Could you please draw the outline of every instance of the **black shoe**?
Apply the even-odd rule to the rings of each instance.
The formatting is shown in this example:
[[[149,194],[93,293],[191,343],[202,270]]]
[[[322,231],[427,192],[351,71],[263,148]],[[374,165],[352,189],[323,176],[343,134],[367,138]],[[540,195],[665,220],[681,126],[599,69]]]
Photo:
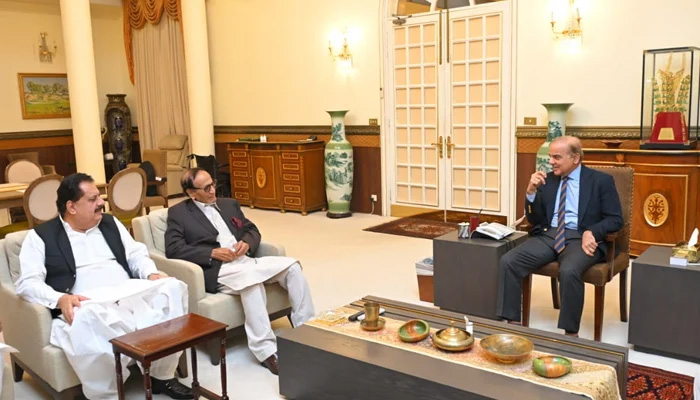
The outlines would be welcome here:
[[[154,394],[164,394],[168,396],[173,399],[193,399],[194,397],[192,391],[192,389],[180,383],[177,378],[173,378],[168,380],[160,380],[155,378],[151,378],[152,386],[152,390]]]
[[[276,352],[269,357],[265,360],[261,362],[261,365],[268,369],[269,371],[275,375],[279,375],[279,371],[277,355]]]

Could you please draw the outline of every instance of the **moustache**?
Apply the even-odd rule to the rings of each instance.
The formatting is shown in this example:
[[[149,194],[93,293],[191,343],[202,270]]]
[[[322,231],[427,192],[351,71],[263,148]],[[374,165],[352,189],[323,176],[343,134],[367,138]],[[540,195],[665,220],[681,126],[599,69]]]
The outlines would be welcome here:
[[[105,208],[105,207],[106,206],[102,205],[100,206],[95,209],[95,213],[100,212],[104,212]]]

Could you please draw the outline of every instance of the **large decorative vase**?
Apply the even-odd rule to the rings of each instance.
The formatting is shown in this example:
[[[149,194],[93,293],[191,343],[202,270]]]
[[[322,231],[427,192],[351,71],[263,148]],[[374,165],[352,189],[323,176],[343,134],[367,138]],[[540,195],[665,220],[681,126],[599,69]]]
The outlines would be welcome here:
[[[132,142],[131,138],[132,124],[130,110],[125,101],[126,94],[107,94],[109,101],[105,109],[105,121],[109,143],[109,149],[113,156],[112,165],[113,174],[125,168],[131,159]]]
[[[331,117],[332,127],[331,138],[326,146],[324,154],[326,189],[328,208],[327,216],[331,218],[342,218],[351,216],[350,205],[352,194],[354,164],[353,163],[353,150],[351,145],[345,136],[345,126],[344,119],[348,110],[338,110],[336,111],[327,111]]]
[[[536,171],[543,171],[547,173],[553,171],[549,163],[549,148],[551,141],[558,137],[565,135],[566,129],[566,118],[568,109],[574,104],[572,103],[546,103],[542,105],[547,109],[548,115],[548,127],[546,141],[539,149],[537,153],[536,164]]]

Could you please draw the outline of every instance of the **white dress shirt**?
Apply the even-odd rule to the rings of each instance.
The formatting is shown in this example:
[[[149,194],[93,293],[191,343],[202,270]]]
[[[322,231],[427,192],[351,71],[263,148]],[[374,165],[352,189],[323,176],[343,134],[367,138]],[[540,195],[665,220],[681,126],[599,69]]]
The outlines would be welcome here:
[[[216,229],[218,232],[217,240],[222,248],[228,248],[232,249],[237,240],[228,227],[225,222],[216,203],[204,203],[194,200],[195,205],[200,209]]]
[[[129,276],[116,259],[97,225],[85,232],[79,232],[72,229],[69,224],[60,219],[70,242],[76,266],[76,282],[69,292],[75,294],[101,287],[116,286],[128,280]],[[40,304],[52,309],[56,308],[59,298],[65,294],[55,290],[45,282],[47,272],[45,266],[45,244],[35,231],[31,230],[27,235],[22,245],[19,257],[21,272],[20,278],[16,282],[17,294],[30,302]],[[127,262],[133,276],[146,280],[150,274],[157,273],[155,265],[148,255],[147,249],[145,245],[134,240],[124,226],[115,218],[114,220],[118,228],[125,250]]]

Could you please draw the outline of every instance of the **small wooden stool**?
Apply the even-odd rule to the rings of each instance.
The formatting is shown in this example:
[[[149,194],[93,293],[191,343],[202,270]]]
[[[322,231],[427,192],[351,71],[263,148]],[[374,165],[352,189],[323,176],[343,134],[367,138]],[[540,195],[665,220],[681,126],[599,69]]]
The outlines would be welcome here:
[[[195,399],[202,396],[208,399],[228,400],[227,392],[225,342],[227,325],[196,314],[191,313],[186,315],[140,330],[109,340],[112,344],[115,357],[119,400],[124,399],[122,371],[120,356],[122,354],[126,355],[141,363],[144,371],[144,386],[147,400],[152,399],[152,392],[150,374],[150,368],[151,362],[191,347],[191,355],[193,379],[192,388]],[[220,341],[222,395],[220,396],[200,386],[197,375],[197,362],[195,346],[217,337]]]

